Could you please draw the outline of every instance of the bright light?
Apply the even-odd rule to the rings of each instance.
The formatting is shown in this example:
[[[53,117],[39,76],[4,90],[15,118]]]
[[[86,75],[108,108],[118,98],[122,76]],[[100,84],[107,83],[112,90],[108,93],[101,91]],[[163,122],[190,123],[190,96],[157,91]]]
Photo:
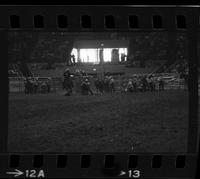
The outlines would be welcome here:
[[[121,58],[122,54],[127,55],[127,48],[119,48],[119,59],[121,62]]]
[[[80,49],[80,53],[79,55],[81,62],[86,63],[90,62],[91,63],[97,63],[95,64],[99,63],[100,59],[99,54],[100,49]],[[114,48],[107,48],[103,48],[103,54],[104,62],[111,62],[111,57],[112,51]],[[127,48],[116,48],[114,49],[118,49],[119,51],[119,59],[121,62],[121,55],[123,54],[127,55]],[[76,62],[77,62],[78,52],[78,50],[74,48],[73,47],[71,54],[72,56],[72,53],[75,57]]]
[[[72,53],[70,54],[75,56],[75,60],[77,63],[77,58],[78,54],[77,53],[77,49],[73,48],[71,52]]]
[[[96,49],[80,49],[80,58],[82,62],[93,62],[97,61],[97,54]]]
[[[103,50],[103,54],[104,62],[110,62],[111,60],[111,55],[112,49],[110,48],[104,48]]]

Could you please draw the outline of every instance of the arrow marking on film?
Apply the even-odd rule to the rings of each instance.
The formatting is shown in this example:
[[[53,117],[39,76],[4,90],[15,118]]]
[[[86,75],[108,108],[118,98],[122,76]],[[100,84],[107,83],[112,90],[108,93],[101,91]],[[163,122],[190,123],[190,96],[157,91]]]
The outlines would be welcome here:
[[[14,170],[16,171],[10,172],[6,172],[6,174],[10,174],[15,176],[13,177],[17,177],[24,174],[25,173],[17,169]]]
[[[125,175],[127,173],[123,171],[121,171],[119,175],[120,176]]]

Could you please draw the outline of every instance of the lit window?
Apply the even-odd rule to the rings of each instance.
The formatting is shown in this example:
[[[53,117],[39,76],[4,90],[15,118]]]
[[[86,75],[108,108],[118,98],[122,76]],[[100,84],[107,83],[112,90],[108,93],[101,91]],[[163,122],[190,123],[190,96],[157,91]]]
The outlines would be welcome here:
[[[103,50],[103,54],[104,62],[110,62],[111,60],[111,55],[112,49],[110,48],[104,48]]]
[[[86,63],[91,63],[98,64],[100,60],[99,53],[100,53],[100,49],[80,49],[80,58],[81,62]],[[104,62],[111,62],[111,60],[112,52],[113,48],[104,48],[103,50],[103,54]],[[121,54],[123,54],[127,55],[127,48],[114,48],[119,50],[119,58],[121,62]],[[75,57],[76,62],[77,62],[78,54],[78,50],[74,48],[73,47],[71,54],[72,55],[76,56]]]
[[[78,54],[77,53],[77,49],[73,48],[71,52],[72,53],[70,54],[75,56],[75,60],[77,63],[77,58]]]

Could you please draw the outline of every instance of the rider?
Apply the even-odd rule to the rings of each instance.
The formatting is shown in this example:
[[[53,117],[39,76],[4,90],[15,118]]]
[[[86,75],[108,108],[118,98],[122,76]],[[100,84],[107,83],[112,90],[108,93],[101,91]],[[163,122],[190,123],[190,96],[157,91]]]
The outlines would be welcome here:
[[[84,79],[81,85],[82,96],[83,95],[88,95],[90,93],[92,96],[93,94],[93,93],[91,89],[90,88],[90,83],[88,79],[86,77],[85,81]]]
[[[64,89],[68,92],[64,95],[66,96],[70,96],[72,94],[73,82],[70,74],[70,70],[68,69],[66,69],[64,73],[64,81],[63,85]]]
[[[111,76],[109,80],[109,85],[111,94],[112,93],[116,92],[115,91],[114,78]]]

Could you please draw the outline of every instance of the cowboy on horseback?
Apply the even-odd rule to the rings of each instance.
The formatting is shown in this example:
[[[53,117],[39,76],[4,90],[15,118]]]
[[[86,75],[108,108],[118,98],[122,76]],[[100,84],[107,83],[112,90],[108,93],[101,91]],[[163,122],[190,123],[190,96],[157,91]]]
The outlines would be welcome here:
[[[64,77],[63,88],[67,91],[65,95],[66,96],[70,96],[72,93],[73,83],[72,78],[70,74],[70,70],[68,69],[66,69],[64,73]]]

